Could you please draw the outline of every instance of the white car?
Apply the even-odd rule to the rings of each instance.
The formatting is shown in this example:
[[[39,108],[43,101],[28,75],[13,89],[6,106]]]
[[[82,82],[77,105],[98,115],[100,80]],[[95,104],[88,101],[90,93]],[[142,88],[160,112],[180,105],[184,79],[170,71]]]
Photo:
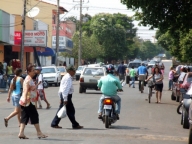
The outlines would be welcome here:
[[[60,72],[56,66],[45,66],[47,67],[42,67],[42,71],[41,72],[43,75],[44,80],[47,80],[49,84],[55,84],[56,86],[60,86],[59,85],[61,81],[61,76]]]
[[[85,66],[79,66],[76,71],[75,75],[76,81],[78,81],[80,77],[81,73],[83,70]]]
[[[93,89],[98,90],[97,83],[98,85],[98,81],[102,76],[106,76],[107,75],[106,70],[106,68],[104,67],[85,67],[82,72],[80,76],[80,80],[79,93],[84,93],[82,92],[86,93],[86,89],[88,88],[89,89]]]

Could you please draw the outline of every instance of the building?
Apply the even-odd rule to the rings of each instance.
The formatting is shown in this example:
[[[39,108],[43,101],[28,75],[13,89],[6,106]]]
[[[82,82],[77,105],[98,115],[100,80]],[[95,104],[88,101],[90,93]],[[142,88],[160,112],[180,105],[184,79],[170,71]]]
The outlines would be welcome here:
[[[26,29],[34,30],[36,27],[33,25],[39,22],[34,22],[36,20],[41,21],[41,24],[39,23],[39,29],[47,29],[47,48],[51,48],[52,46],[52,22],[53,16],[52,18],[53,11],[56,11],[57,7],[56,5],[48,3],[38,0],[28,0],[27,5],[27,10],[32,9],[34,6],[40,9],[40,11],[38,15],[33,18],[27,18],[26,23]],[[17,17],[15,22],[14,25],[15,27],[15,31],[21,31],[21,26],[22,19],[21,21],[21,16],[23,13],[23,1],[21,0],[16,1],[14,0],[10,0],[8,1],[1,1],[0,9],[7,12],[8,13],[13,14]],[[6,39],[6,41],[5,42],[1,42],[0,51],[3,49],[5,50],[6,49],[10,49],[11,47],[11,43],[8,43]],[[34,60],[32,60],[32,56],[34,54],[28,54],[31,55],[28,59],[26,56],[28,55],[26,52],[25,61],[24,63],[26,64],[30,62],[34,63]],[[17,48],[13,48],[11,52],[15,55],[15,57],[19,58],[19,56],[20,52],[14,52],[16,51],[15,49]],[[62,14],[67,11],[65,8],[61,7],[60,8],[60,14]],[[7,25],[11,26],[10,20],[9,21],[7,20],[6,26]],[[7,16],[3,17],[1,17],[2,20],[6,19]],[[8,44],[10,45],[9,48],[6,47],[5,44],[7,45]],[[48,59],[52,59],[47,54],[45,55],[48,56]],[[43,51],[39,49],[39,51],[41,51],[43,57]],[[40,26],[43,23],[44,23],[44,27]],[[4,57],[1,57],[1,59],[4,59]],[[5,25],[2,24],[1,27]],[[1,34],[2,34],[1,30],[0,33]],[[27,22],[30,21],[32,22]],[[19,17],[20,15],[20,19]]]

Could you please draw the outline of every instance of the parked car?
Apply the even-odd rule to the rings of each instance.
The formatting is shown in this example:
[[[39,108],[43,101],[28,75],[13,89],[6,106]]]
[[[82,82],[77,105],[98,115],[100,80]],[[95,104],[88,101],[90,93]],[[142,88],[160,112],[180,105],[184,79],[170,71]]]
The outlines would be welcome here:
[[[99,79],[103,76],[107,75],[106,70],[106,68],[102,67],[85,67],[82,72],[80,76],[80,82],[79,89],[79,93],[84,93],[82,92],[86,93],[86,89],[93,89],[98,90],[97,84]]]
[[[62,78],[67,72],[64,66],[57,66],[57,68],[60,72],[61,76],[61,80]]]
[[[156,61],[152,60],[148,63],[148,68],[152,68],[153,67],[156,65]]]
[[[85,66],[79,66],[76,71],[75,77],[76,79],[76,81],[78,81],[80,77],[81,73]]]
[[[61,75],[59,69],[55,66],[45,66],[47,67],[42,67],[42,71],[41,72],[43,75],[44,80],[48,81],[49,84],[55,84],[56,86],[60,86],[59,85],[61,81]]]

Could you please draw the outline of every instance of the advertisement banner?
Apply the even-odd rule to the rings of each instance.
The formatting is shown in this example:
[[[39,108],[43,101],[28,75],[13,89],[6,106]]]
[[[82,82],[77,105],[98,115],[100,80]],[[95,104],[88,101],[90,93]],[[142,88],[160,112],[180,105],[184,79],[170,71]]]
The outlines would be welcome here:
[[[24,45],[27,46],[37,46],[46,47],[47,45],[47,31],[45,30],[29,30],[25,31],[25,38]]]
[[[14,38],[14,44],[17,45],[21,45],[21,43],[22,33],[18,31],[15,31]]]

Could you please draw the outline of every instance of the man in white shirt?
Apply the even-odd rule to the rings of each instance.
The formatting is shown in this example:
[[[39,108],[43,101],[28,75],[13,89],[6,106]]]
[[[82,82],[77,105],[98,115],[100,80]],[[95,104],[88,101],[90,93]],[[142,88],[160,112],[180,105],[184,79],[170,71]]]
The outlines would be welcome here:
[[[43,86],[43,75],[41,74],[42,68],[41,67],[37,67],[35,68],[37,76],[36,79],[36,83],[38,84],[37,93],[37,100],[39,103],[39,107],[41,110],[42,106],[40,101],[41,100],[39,99],[44,100],[45,101],[47,105],[47,109],[49,109],[51,107],[49,103],[46,98]],[[38,98],[40,97],[40,99]]]
[[[72,124],[72,128],[75,129],[80,129],[84,127],[82,126],[80,126],[78,122],[75,119],[75,109],[72,102],[72,94],[74,91],[73,85],[72,82],[73,77],[75,74],[75,68],[72,66],[68,66],[66,70],[67,70],[67,74],[64,76],[63,77],[61,81],[60,86],[58,93],[60,98],[60,104],[59,108],[57,112],[64,106],[62,105],[66,105],[66,111],[67,115],[70,120]],[[56,115],[53,120],[51,124],[51,127],[54,128],[63,128],[58,125],[61,119],[59,118],[58,117],[56,112]]]

